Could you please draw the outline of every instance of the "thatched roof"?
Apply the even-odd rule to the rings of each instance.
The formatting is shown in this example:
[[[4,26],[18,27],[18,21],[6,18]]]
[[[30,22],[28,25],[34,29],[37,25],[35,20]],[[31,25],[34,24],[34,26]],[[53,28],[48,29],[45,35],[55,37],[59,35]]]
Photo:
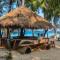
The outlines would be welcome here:
[[[7,17],[3,19],[0,21],[0,25],[3,27],[16,27],[14,26],[18,27],[22,27],[26,28],[24,27],[29,28],[28,26],[30,25],[30,21],[29,23],[30,19],[29,21],[25,16],[21,15],[20,16],[16,17],[18,16],[14,17],[13,16],[11,17]]]
[[[0,25],[4,27],[13,26],[18,26],[26,28],[52,28],[53,26],[45,19],[40,16],[37,15],[32,11],[28,8],[24,7],[20,7],[16,8],[15,10],[13,10],[7,14],[3,17],[0,18]],[[38,23],[37,24],[37,22],[38,22]]]

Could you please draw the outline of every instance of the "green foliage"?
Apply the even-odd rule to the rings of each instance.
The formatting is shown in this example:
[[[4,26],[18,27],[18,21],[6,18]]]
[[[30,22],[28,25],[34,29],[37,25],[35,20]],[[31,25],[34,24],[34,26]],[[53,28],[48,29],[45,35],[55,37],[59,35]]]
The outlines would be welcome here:
[[[52,16],[57,16],[60,15],[60,0],[25,0],[25,6],[31,8],[34,12],[36,12],[40,6],[43,10],[45,18],[50,19]],[[15,2],[17,3],[17,6],[21,5],[23,0],[8,0],[10,2],[8,4],[9,5],[9,11],[8,12],[11,10],[11,7],[12,5],[11,4]],[[1,8],[1,11],[2,11],[2,8]],[[7,4],[7,3],[6,4]],[[0,4],[1,5],[1,4]],[[2,6],[3,6],[3,5]],[[1,6],[0,6],[1,7]]]
[[[34,11],[36,12],[39,7],[42,6],[43,6],[44,3],[43,2],[45,1],[41,0],[26,0],[25,2],[25,6],[29,7]]]
[[[60,15],[60,0],[25,0],[25,6],[31,8],[35,13],[40,6],[42,8],[44,13],[44,17],[48,19],[51,19],[52,16]],[[20,1],[18,0],[12,0],[13,2],[16,1]],[[21,3],[22,3],[22,2],[21,1]]]
[[[47,0],[48,7],[47,8],[48,10],[52,10],[53,15],[58,15],[60,12],[60,0]]]
[[[46,0],[45,4],[44,13],[46,18],[49,19],[53,16],[58,16],[60,13],[60,0]]]

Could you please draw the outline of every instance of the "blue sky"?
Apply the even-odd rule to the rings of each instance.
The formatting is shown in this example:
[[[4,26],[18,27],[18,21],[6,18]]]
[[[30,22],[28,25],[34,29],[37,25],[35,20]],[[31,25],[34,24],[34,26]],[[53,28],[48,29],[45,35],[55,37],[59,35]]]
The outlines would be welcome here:
[[[44,14],[42,8],[39,8],[37,14],[40,16],[44,17]]]

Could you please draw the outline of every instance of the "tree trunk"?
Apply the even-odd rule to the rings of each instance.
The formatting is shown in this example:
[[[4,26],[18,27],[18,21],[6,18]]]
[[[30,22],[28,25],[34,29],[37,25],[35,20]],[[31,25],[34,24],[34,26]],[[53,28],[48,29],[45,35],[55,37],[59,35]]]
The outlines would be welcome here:
[[[24,5],[25,1],[26,0],[18,0],[17,2],[18,6],[24,6],[25,4]]]
[[[53,35],[57,38],[55,39],[59,38],[57,36],[57,30],[56,32],[57,28],[54,28],[54,34],[56,35]]]
[[[54,17],[55,16],[51,17],[51,22],[54,27]]]
[[[51,22],[53,26],[56,26],[54,22],[55,18],[54,16],[51,18]],[[56,28],[54,28],[54,33],[56,37],[57,38],[56,34],[57,36],[57,33]]]
[[[24,5],[25,1],[26,0],[22,0],[22,6],[26,5],[25,4]]]
[[[12,2],[14,1],[10,0],[9,1],[9,11],[8,12],[12,11],[11,10]]]
[[[0,30],[0,47],[1,45],[1,41],[2,43],[1,38],[2,38],[1,31],[1,27]]]
[[[17,5],[20,6],[22,1],[23,0],[17,0]]]

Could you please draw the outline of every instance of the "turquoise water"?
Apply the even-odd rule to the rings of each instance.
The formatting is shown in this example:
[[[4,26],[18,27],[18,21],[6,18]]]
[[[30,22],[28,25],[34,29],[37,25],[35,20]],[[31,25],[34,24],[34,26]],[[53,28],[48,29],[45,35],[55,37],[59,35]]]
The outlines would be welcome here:
[[[27,29],[26,31],[25,29],[25,33],[24,36],[33,36],[33,35],[37,37],[38,37],[38,33],[39,35],[44,34],[45,30],[41,29],[35,30],[32,31],[31,29]],[[20,32],[17,31],[19,30],[12,32],[10,34],[11,38],[18,36],[20,36]],[[54,35],[54,31],[47,31],[47,32],[45,36],[46,38],[48,35],[49,38]],[[4,33],[5,32],[2,32],[2,36]]]
[[[30,30],[26,30],[24,36],[33,36],[33,35],[37,37],[38,37],[38,32],[40,34],[44,34],[45,31],[43,30],[34,30],[32,33],[32,30],[28,29]],[[54,35],[54,31],[47,31],[46,35],[44,36],[47,37],[48,35],[49,38]],[[19,36],[19,32],[13,32],[12,34],[11,32],[11,37]]]

